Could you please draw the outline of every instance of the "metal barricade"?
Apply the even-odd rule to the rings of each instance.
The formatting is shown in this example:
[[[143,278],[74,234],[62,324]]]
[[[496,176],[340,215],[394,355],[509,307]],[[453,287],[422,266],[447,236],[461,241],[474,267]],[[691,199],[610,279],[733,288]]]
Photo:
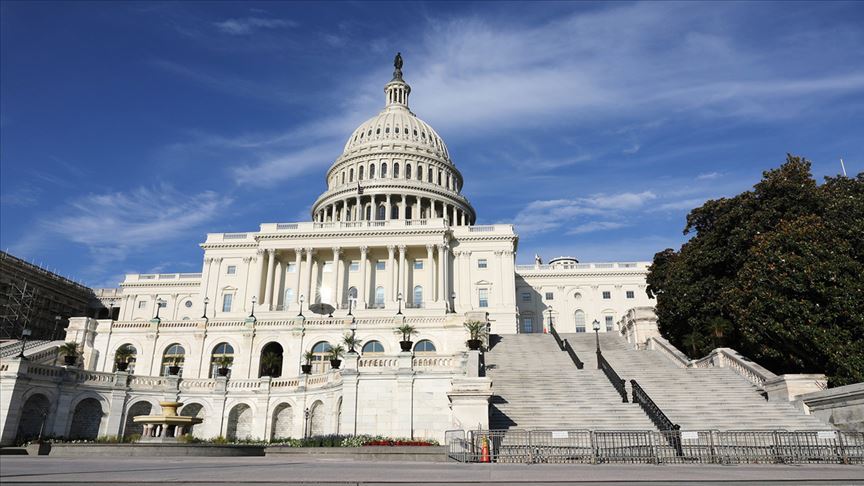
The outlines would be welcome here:
[[[657,455],[652,431],[594,431],[592,434],[594,445],[596,461],[600,463],[657,463]]]
[[[715,452],[717,457],[717,462],[725,464],[772,463],[782,462],[777,452],[776,441],[776,435],[778,431],[769,430],[767,431],[727,431],[715,432],[716,442]]]
[[[845,464],[864,464],[864,432],[852,432],[838,431],[838,436],[841,448],[841,462]]]
[[[465,440],[466,436],[465,431],[461,430],[449,430],[445,432],[445,443],[448,448],[448,458],[454,460],[461,462],[469,462],[468,459],[470,449],[469,446],[470,444]]]
[[[708,430],[692,431],[669,430],[654,432],[657,458],[658,463],[695,464],[706,464],[713,463],[715,458],[714,449],[714,440],[713,431]]]
[[[531,431],[529,438],[529,442],[532,454],[532,463],[594,463],[594,453],[590,430],[561,430],[557,431],[547,430]]]

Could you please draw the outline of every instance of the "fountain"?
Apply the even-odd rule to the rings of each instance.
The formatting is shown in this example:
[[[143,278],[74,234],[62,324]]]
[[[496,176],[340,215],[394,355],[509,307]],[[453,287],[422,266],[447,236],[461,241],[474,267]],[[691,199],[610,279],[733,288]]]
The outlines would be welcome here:
[[[177,410],[183,404],[175,401],[164,401],[159,403],[162,409],[162,415],[141,415],[133,418],[133,422],[143,424],[143,430],[140,442],[170,443],[179,441],[179,439],[191,431],[192,426],[202,422],[203,418],[182,416],[177,414]]]

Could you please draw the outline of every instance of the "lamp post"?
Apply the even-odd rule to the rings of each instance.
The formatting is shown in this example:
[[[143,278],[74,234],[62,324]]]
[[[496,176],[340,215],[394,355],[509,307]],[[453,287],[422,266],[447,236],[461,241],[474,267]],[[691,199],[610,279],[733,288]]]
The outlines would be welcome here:
[[[203,301],[204,307],[202,318],[206,320],[208,320],[207,313],[206,315],[207,309],[207,307],[209,303],[209,298],[207,297],[205,297]]]
[[[456,294],[455,292],[451,292],[450,297],[451,300],[450,305],[450,310],[452,313],[456,313],[455,308],[455,302]]]
[[[552,314],[553,310],[551,305],[547,306],[549,314],[548,331],[551,332],[553,327],[553,323]]]
[[[157,298],[156,303],[157,305],[156,314],[154,318],[158,320],[160,319],[159,314],[162,306],[167,303],[163,300]]]
[[[52,340],[56,340],[56,332],[62,318],[60,315],[56,315],[54,319],[55,325],[54,323],[54,328],[52,332]]]
[[[354,347],[355,343],[354,339],[356,334],[357,324],[356,325],[356,320],[357,319],[352,316],[352,320],[350,325],[351,335],[351,345],[349,351],[349,353],[355,353],[355,349]]]
[[[304,300],[304,296],[301,292],[299,299],[300,306],[299,310],[298,317],[304,317],[302,311]]]
[[[26,328],[26,324],[21,333],[21,337],[22,343],[20,351],[18,357],[20,359],[26,359],[24,353],[27,341],[32,332],[30,329]]]
[[[599,341],[599,333],[600,325],[599,321],[595,319],[593,322],[593,329],[595,333],[596,343],[597,364],[597,368],[601,370],[601,351]]]
[[[396,315],[402,315],[401,308],[401,304],[403,297],[402,293],[400,291],[397,295],[398,309],[398,311]]]
[[[249,317],[250,318],[255,319],[254,311],[256,302],[257,300],[257,296],[254,296],[253,294],[251,302],[252,304],[251,311]]]
[[[309,421],[311,413],[309,408],[306,408],[304,412],[304,418],[305,416],[304,425],[304,438],[308,438],[309,428]]]

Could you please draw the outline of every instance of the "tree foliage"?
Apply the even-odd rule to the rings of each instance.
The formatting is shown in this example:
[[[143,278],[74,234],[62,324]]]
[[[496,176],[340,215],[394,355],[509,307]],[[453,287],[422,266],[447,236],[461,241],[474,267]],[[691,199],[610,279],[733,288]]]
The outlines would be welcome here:
[[[751,190],[727,199],[711,200],[689,213],[684,233],[695,235],[677,251],[667,249],[656,254],[648,276],[648,294],[657,297],[658,324],[662,335],[693,357],[703,355],[718,346],[729,346],[778,373],[826,372],[832,386],[864,381],[864,172],[854,177],[829,177],[819,186],[812,177],[808,160],[789,155],[782,167],[764,172],[762,180]]]

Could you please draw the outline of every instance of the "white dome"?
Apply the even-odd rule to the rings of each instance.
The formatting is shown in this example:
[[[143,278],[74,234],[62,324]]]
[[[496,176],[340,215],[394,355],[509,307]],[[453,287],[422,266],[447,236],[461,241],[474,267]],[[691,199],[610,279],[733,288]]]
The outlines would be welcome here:
[[[450,163],[448,151],[444,142],[431,126],[419,118],[405,106],[397,105],[388,105],[385,109],[359,126],[348,139],[344,149],[344,155],[357,149],[372,145],[378,145],[384,142],[395,142],[414,146],[425,151],[430,151]]]

